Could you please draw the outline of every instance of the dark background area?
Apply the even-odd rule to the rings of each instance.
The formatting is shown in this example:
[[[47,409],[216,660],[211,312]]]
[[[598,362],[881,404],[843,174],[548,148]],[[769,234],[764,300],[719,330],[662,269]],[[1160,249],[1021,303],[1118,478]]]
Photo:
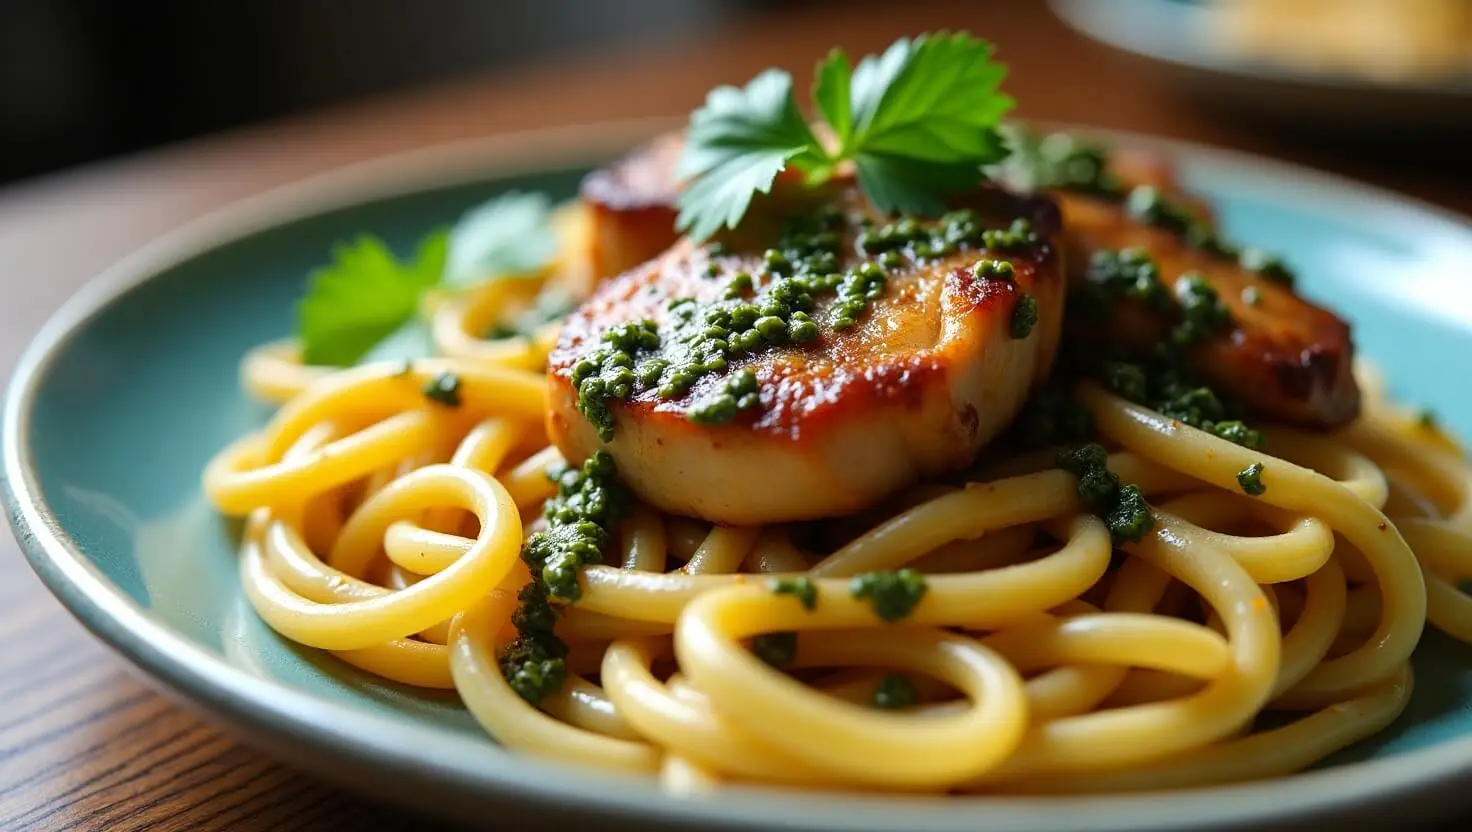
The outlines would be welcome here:
[[[0,0],[0,183],[219,130],[392,91],[484,72],[514,73],[518,67],[582,51],[626,49],[704,34],[739,16],[771,7],[813,4],[790,0],[324,0]]]

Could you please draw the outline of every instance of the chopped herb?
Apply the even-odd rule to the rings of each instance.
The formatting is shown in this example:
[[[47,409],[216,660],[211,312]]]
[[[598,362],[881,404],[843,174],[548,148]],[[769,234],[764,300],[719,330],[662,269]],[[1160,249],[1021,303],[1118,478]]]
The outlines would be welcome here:
[[[1056,386],[1051,386],[1037,393],[1024,407],[1014,424],[1019,442],[1026,448],[1040,448],[1062,443],[1088,440],[1094,436],[1094,423],[1089,411]]]
[[[762,661],[775,668],[782,668],[790,665],[796,656],[797,646],[797,633],[788,631],[759,635],[752,639],[750,649]]]
[[[400,262],[381,239],[366,234],[352,241],[340,243],[333,247],[331,263],[311,273],[307,295],[298,305],[299,329],[304,364],[347,367],[360,360],[377,344],[415,318],[423,292],[437,284],[444,269],[449,243],[449,233],[441,231],[426,236],[410,259]]]
[[[868,309],[874,300],[882,296],[887,280],[885,268],[874,262],[866,262],[848,272],[837,288],[837,301],[834,305],[831,325],[838,330],[845,330],[854,327],[859,319]]]
[[[1232,323],[1230,314],[1209,282],[1197,272],[1190,272],[1179,277],[1175,285],[1175,295],[1180,305],[1183,319],[1174,329],[1171,336],[1173,342],[1184,347],[1205,340]]]
[[[739,272],[733,276],[726,285],[725,298],[729,300],[734,300],[753,290],[754,285],[752,275],[746,272]]]
[[[460,377],[454,373],[444,372],[431,379],[422,390],[425,397],[435,402],[448,407],[457,408],[463,403],[460,392],[462,384]]]
[[[1148,380],[1142,368],[1138,365],[1126,362],[1108,362],[1103,365],[1102,374],[1104,382],[1109,389],[1132,401],[1145,401],[1148,397]]]
[[[1126,199],[1126,210],[1132,218],[1171,231],[1184,234],[1196,223],[1196,219],[1185,209],[1167,199],[1164,193],[1158,188],[1152,185],[1140,185],[1131,190]]]
[[[1139,542],[1154,526],[1154,518],[1149,506],[1137,485],[1122,485],[1118,476],[1107,467],[1107,451],[1099,444],[1088,444],[1074,450],[1060,453],[1057,459],[1057,465],[1077,477],[1077,493],[1084,506],[1106,523],[1115,544],[1126,541]]]
[[[760,406],[760,396],[757,382],[754,372],[748,368],[725,379],[715,394],[692,407],[688,413],[689,420],[700,424],[718,424],[731,421],[738,413]]]
[[[914,705],[918,699],[918,692],[914,684],[906,676],[896,673],[888,673],[881,677],[873,696],[873,703],[875,707],[888,710],[902,709]]]
[[[1106,306],[1116,299],[1127,299],[1141,303],[1153,310],[1163,312],[1171,309],[1171,298],[1160,278],[1160,270],[1144,249],[1134,247],[1117,250],[1101,250],[1094,253],[1086,273],[1087,291],[1093,292],[1101,304]]]
[[[1004,165],[1004,170],[1020,187],[1033,190],[1058,188],[1113,199],[1123,195],[1124,189],[1119,179],[1109,168],[1108,151],[1104,146],[1087,142],[1066,133],[1055,133],[1040,137],[1013,126],[1007,132],[1008,141],[1014,151]]]
[[[1255,273],[1263,277],[1291,288],[1295,281],[1295,276],[1282,260],[1260,249],[1249,247],[1241,251],[1238,261],[1242,268]]]
[[[1013,339],[1025,339],[1030,335],[1038,320],[1038,304],[1034,298],[1024,294],[1017,301],[1014,307],[1010,323],[1010,334]]]
[[[993,229],[983,232],[982,241],[985,248],[992,251],[1011,252],[1023,251],[1031,247],[1038,241],[1029,221],[1019,218],[1013,220],[1006,229]]]
[[[614,433],[614,417],[606,402],[626,399],[633,394],[636,377],[633,369],[637,357],[660,346],[660,338],[654,321],[646,320],[620,324],[603,333],[598,346],[581,356],[571,367],[571,381],[578,394],[577,408],[597,430],[600,439],[605,442],[612,440]]]
[[[973,267],[973,274],[977,279],[984,280],[998,279],[1003,280],[1012,280],[1015,276],[1015,270],[1011,262],[1003,260],[981,259]]]
[[[817,600],[817,588],[810,578],[803,576],[787,578],[775,578],[770,583],[772,593],[791,595],[798,599],[804,608],[810,611],[816,608]]]
[[[850,583],[850,591],[853,598],[870,602],[878,618],[891,623],[907,618],[919,603],[928,590],[923,574],[911,568],[904,568],[897,571],[884,571],[861,574],[853,578]]]
[[[1240,298],[1244,304],[1255,307],[1261,305],[1262,301],[1262,294],[1259,288],[1255,286],[1248,286],[1241,291]]]
[[[579,467],[563,467],[548,473],[557,484],[557,492],[543,507],[549,527],[530,536],[520,552],[534,579],[518,594],[520,605],[511,619],[519,634],[499,658],[507,682],[525,700],[534,705],[560,688],[566,677],[565,657],[568,647],[553,633],[558,614],[552,602],[572,603],[582,596],[577,577],[582,565],[600,562],[612,536],[608,531],[628,513],[630,499],[618,481],[612,457],[599,450]]]
[[[1237,481],[1242,491],[1251,496],[1261,496],[1267,489],[1266,485],[1262,482],[1261,477],[1265,466],[1259,462],[1251,464],[1236,475]]]
[[[1138,542],[1154,528],[1154,516],[1139,486],[1134,484],[1125,484],[1120,487],[1115,504],[1104,518],[1113,540]]]
[[[1438,426],[1438,420],[1435,411],[1429,408],[1422,408],[1417,413],[1415,418],[1418,426],[1424,429],[1436,429]]]

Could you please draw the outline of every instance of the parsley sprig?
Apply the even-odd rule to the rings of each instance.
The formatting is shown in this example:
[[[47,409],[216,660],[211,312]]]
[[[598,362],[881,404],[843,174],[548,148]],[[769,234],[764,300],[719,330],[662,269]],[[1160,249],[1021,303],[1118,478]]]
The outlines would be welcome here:
[[[812,98],[833,139],[823,143],[797,107],[790,73],[772,68],[763,72],[741,89],[726,85],[712,90],[703,106],[693,112],[678,173],[689,182],[679,198],[678,228],[699,241],[740,223],[756,193],[769,193],[779,173],[791,168],[802,174],[804,183],[812,187],[830,180],[844,163],[852,162],[862,190],[881,211],[932,214],[945,210],[942,194],[975,186],[984,178],[982,167],[1004,159],[1008,151],[997,126],[1015,102],[999,90],[1007,68],[991,59],[993,46],[966,33],[941,32],[897,41],[880,56],[867,56],[854,68],[843,50],[835,50],[816,67]]]
[[[304,364],[346,367],[379,352],[427,354],[428,337],[417,317],[424,294],[438,287],[459,290],[489,279],[533,272],[549,263],[555,251],[548,199],[544,194],[512,192],[494,198],[467,212],[451,229],[437,229],[422,238],[412,256],[399,260],[384,241],[370,234],[334,246],[330,263],[311,273],[307,293],[298,306],[299,334]]]

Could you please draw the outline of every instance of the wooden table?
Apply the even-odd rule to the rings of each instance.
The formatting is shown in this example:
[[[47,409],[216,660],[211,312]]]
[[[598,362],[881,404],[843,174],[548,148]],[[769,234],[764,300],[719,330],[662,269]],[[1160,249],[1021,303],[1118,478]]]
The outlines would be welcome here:
[[[1021,101],[1021,115],[1155,133],[1251,150],[1333,169],[1472,214],[1472,176],[1388,165],[1384,159],[1329,158],[1321,145],[1284,143],[1256,125],[1219,119],[1183,102],[1144,68],[1070,33],[1036,3],[958,3],[909,0],[896,4],[829,4],[776,18],[759,18],[705,37],[532,68],[178,146],[0,191],[0,377],[7,377],[25,341],[63,300],[106,265],[178,223],[240,197],[342,164],[463,137],[550,125],[686,113],[715,82],[741,82],[769,64],[804,70],[837,41],[853,55],[880,49],[898,35],[945,27],[968,28],[997,42],[1013,71],[1007,87]],[[425,827],[269,761],[145,686],[66,614],[34,578],[8,535],[0,535],[0,767],[0,829],[239,830],[345,829],[366,832]]]

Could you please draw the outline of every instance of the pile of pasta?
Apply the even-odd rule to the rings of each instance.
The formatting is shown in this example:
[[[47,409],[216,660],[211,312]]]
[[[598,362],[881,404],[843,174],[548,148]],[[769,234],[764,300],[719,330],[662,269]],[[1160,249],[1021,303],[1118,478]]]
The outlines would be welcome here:
[[[531,578],[518,553],[556,487],[546,472],[563,461],[544,433],[546,386],[540,368],[557,326],[527,337],[485,342],[476,334],[547,287],[534,279],[498,281],[441,303],[432,316],[439,357],[330,370],[300,366],[290,343],[263,346],[243,362],[246,390],[282,405],[267,425],[223,450],[204,474],[205,491],[222,513],[248,517],[239,555],[243,590],[263,620],[282,636],[402,685],[455,690],[487,733],[509,749],[583,765],[656,775],[671,791],[702,791],[726,782],[903,792],[1083,792],[1180,787],[1289,774],[1386,727],[1402,712],[1413,686],[1409,660],[1427,621],[1456,638],[1472,641],[1472,602],[1457,587],[1472,575],[1469,469],[1455,443],[1387,402],[1367,373],[1365,415],[1332,436],[1268,426],[1264,451],[1243,449],[1085,384],[1076,394],[1094,417],[1114,473],[1143,489],[1156,513],[1156,529],[1139,543],[1115,547],[1104,524],[1079,505],[1073,476],[1055,467],[1052,450],[1002,459],[963,484],[923,484],[862,515],[794,527],[720,528],[636,506],[600,564],[583,569],[581,599],[561,612],[556,633],[569,644],[567,683],[534,707],[504,680],[497,655],[513,637],[518,590]],[[849,590],[853,575],[908,566],[925,574],[928,589],[909,618],[888,624]],[[751,653],[753,636],[796,631],[793,663],[778,670]],[[875,687],[892,672],[912,680],[919,701],[896,711],[874,707]],[[813,609],[771,590],[771,577],[803,574],[817,589]],[[458,407],[427,400],[424,385],[446,371],[461,379]],[[1263,461],[1262,496],[1243,495],[1236,475]]]

